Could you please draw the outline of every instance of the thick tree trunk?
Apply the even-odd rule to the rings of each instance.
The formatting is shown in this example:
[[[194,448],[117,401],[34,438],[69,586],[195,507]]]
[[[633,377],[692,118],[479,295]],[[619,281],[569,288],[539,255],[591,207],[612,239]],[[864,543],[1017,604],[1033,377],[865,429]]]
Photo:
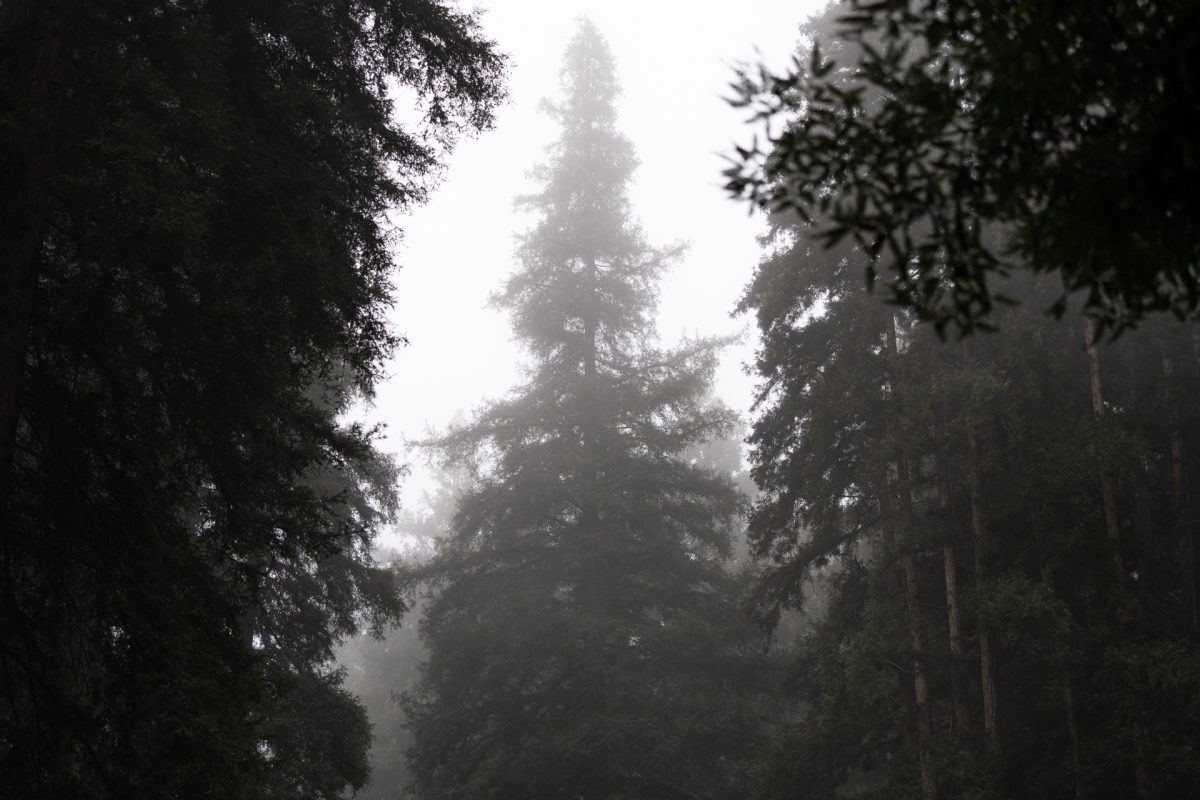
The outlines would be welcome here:
[[[967,471],[973,539],[975,583],[978,590],[983,590],[987,581],[986,562],[988,537],[979,464],[979,448],[977,427],[973,411],[968,407],[965,416],[968,450]],[[1000,755],[1000,742],[998,718],[998,703],[993,650],[988,626],[982,620],[978,626],[978,634],[980,661],[980,673],[984,726],[989,749],[992,753]],[[963,360],[965,368],[970,368],[970,351],[968,341],[963,339]]]

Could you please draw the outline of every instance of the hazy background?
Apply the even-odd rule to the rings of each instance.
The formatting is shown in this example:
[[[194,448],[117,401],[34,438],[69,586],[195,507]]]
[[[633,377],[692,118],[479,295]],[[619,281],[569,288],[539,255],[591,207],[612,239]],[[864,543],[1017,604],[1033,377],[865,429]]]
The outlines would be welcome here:
[[[383,449],[399,454],[412,468],[402,495],[410,508],[432,484],[422,455],[405,450],[405,441],[445,427],[457,412],[469,413],[487,400],[501,397],[519,378],[520,349],[511,342],[505,315],[487,307],[488,298],[512,270],[515,238],[530,223],[513,209],[513,197],[531,189],[527,175],[557,131],[553,122],[538,109],[542,98],[557,98],[560,59],[581,15],[590,18],[608,39],[616,59],[623,92],[619,102],[619,127],[634,144],[641,163],[629,196],[652,245],[688,241],[689,253],[663,283],[658,331],[665,343],[687,335],[744,334],[744,343],[727,351],[717,374],[716,393],[744,415],[752,400],[753,380],[742,372],[754,349],[752,320],[729,316],[761,253],[755,239],[763,230],[762,220],[725,196],[720,175],[732,143],[748,140],[745,113],[730,108],[723,98],[735,63],[759,58],[782,68],[796,47],[799,25],[821,2],[749,2],[733,6],[668,0],[495,0],[481,4],[483,29],[512,59],[509,102],[498,113],[495,129],[477,139],[460,142],[429,205],[396,219],[404,234],[395,252],[398,266],[392,323],[411,343],[397,354],[366,418],[388,425]]]

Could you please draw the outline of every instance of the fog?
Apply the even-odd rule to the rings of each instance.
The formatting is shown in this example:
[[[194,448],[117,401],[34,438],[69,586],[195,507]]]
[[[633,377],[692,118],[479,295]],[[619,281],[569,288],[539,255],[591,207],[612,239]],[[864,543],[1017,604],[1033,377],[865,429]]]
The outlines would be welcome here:
[[[714,6],[670,0],[458,3],[454,0],[47,0],[0,7],[0,798],[307,800],[823,800],[1177,799],[1200,794],[1200,139],[1200,3],[884,0]]]
[[[513,208],[513,198],[531,190],[527,172],[543,161],[556,126],[541,110],[542,101],[558,96],[562,54],[579,17],[590,18],[610,41],[621,86],[618,125],[635,147],[640,162],[630,193],[633,209],[652,244],[688,243],[689,253],[662,283],[657,331],[668,344],[684,335],[734,335],[743,343],[727,348],[716,374],[715,393],[742,414],[750,408],[754,381],[742,368],[752,357],[755,334],[747,319],[730,317],[761,253],[755,239],[764,232],[763,220],[728,198],[721,177],[733,144],[749,140],[745,111],[729,107],[735,64],[760,60],[781,70],[796,50],[805,4],[759,1],[735,12],[718,5],[680,2],[500,2],[481,5],[483,28],[512,59],[508,101],[498,112],[494,129],[461,142],[448,161],[443,179],[428,204],[395,221],[404,238],[397,249],[396,303],[388,318],[411,342],[396,357],[366,419],[388,425],[388,445],[413,469],[404,483],[404,502],[414,506],[433,484],[422,454],[404,447],[405,440],[420,440],[487,400],[500,398],[518,381],[522,354],[511,338],[505,314],[488,307],[488,299],[513,269],[515,238],[529,227],[530,219]]]

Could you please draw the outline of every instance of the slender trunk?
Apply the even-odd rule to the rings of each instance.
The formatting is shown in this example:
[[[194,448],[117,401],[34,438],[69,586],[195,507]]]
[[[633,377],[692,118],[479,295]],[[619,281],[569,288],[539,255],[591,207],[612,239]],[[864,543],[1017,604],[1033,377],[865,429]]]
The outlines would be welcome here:
[[[916,554],[906,546],[903,561],[905,580],[905,596],[909,614],[911,643],[913,650],[912,661],[915,705],[917,714],[917,731],[920,750],[919,757],[922,794],[924,800],[937,800],[937,785],[930,749],[930,741],[932,737],[932,724],[930,706],[930,695],[925,660],[925,649],[919,599],[919,579]]]
[[[925,746],[932,734],[929,687],[927,674],[924,630],[920,601],[920,580],[916,551],[915,522],[911,495],[910,472],[906,457],[900,452],[897,458],[897,472],[901,515],[905,542],[901,556],[905,582],[905,597],[910,625],[910,637],[913,654],[914,689],[916,705],[918,735]]]
[[[938,416],[938,504],[945,531],[943,546],[943,568],[946,594],[948,634],[951,659],[950,670],[954,732],[961,737],[967,736],[970,727],[967,685],[963,671],[965,662],[962,633],[958,583],[957,549],[953,537],[957,528],[957,521],[953,507],[952,484],[949,462],[948,441],[945,433],[944,410],[939,405]]]
[[[913,685],[916,714],[921,786],[924,800],[936,800],[937,786],[930,749],[932,734],[931,704],[926,661],[926,652],[920,604],[920,583],[916,549],[916,527],[912,496],[912,485],[909,461],[903,443],[897,443],[895,456],[897,473],[900,511],[904,540],[901,557],[905,581],[905,600],[908,614],[912,652]],[[893,363],[899,358],[894,316],[886,327],[888,344]]]
[[[897,598],[901,596],[903,575],[897,569],[898,551],[895,530],[895,516],[889,493],[890,481],[885,467],[879,481],[878,497],[881,519],[881,535],[887,568],[885,572],[885,590],[889,598]],[[916,734],[912,721],[912,712],[915,708],[915,700],[912,683],[902,677],[897,684],[896,694],[899,707],[904,711],[898,720],[898,734],[904,747],[911,750],[918,746]]]
[[[980,473],[978,431],[973,411],[968,404],[965,416],[968,450],[967,471],[973,539],[975,580],[977,591],[985,589],[987,579],[986,566],[987,544],[988,538]],[[984,727],[990,752],[1000,755],[1000,744],[998,717],[998,703],[993,649],[987,624],[981,620],[978,626],[981,689],[983,708]],[[970,348],[965,338],[963,344],[963,360],[965,368],[970,369]]]
[[[1111,558],[1112,566],[1118,585],[1123,585],[1125,580],[1125,571],[1121,551],[1119,525],[1116,508],[1115,491],[1112,479],[1106,467],[1102,463],[1098,467],[1098,475],[1102,493],[1102,503],[1106,535],[1112,548]],[[1104,409],[1098,352],[1096,345],[1096,330],[1094,321],[1088,318],[1085,329],[1085,340],[1089,371],[1091,398],[1094,416],[1101,419],[1104,415]]]
[[[951,658],[951,666],[950,673],[952,694],[954,731],[960,736],[966,736],[970,731],[969,710],[965,680],[962,671],[964,656],[957,578],[957,557],[955,544],[947,541],[943,546],[943,559],[946,578],[946,593],[948,613],[948,627]]]

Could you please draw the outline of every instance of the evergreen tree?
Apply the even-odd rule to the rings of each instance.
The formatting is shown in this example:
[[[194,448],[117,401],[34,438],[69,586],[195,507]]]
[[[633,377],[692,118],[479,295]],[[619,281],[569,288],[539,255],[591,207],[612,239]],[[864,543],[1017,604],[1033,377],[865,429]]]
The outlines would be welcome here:
[[[820,796],[913,797],[1173,797],[1194,795],[1200,771],[1195,731],[1200,707],[1200,654],[1194,641],[1195,527],[1178,515],[1190,501],[1200,416],[1177,400],[1200,380],[1197,341],[1188,327],[1157,319],[1107,346],[1094,342],[1094,328],[1077,315],[1054,321],[1036,310],[1054,298],[1047,280],[1014,280],[1010,289],[1023,303],[995,315],[1000,332],[949,344],[908,314],[880,303],[861,284],[870,257],[848,241],[827,250],[811,236],[812,228],[780,214],[773,219],[772,244],[742,302],[757,314],[763,339],[756,364],[763,382],[751,435],[753,475],[763,493],[749,517],[753,550],[774,562],[755,591],[756,609],[767,623],[811,600],[810,579],[820,575],[827,592],[792,655],[796,722],[784,726],[764,755],[757,792],[762,797]]]
[[[770,246],[743,298],[743,309],[755,311],[763,338],[756,365],[763,380],[751,434],[753,475],[762,492],[750,518],[750,540],[757,553],[774,561],[755,593],[756,609],[767,623],[812,600],[809,581],[819,575],[827,594],[812,610],[810,628],[793,649],[796,723],[781,726],[759,769],[758,796],[945,797],[1171,797],[1195,795],[1200,771],[1196,734],[1200,701],[1200,654],[1195,639],[1196,526],[1179,513],[1192,505],[1200,416],[1177,400],[1200,380],[1197,340],[1190,328],[1154,318],[1114,343],[1097,342],[1095,323],[1073,313],[1056,321],[1038,312],[1055,302],[1053,281],[1018,272],[1004,290],[1021,303],[991,314],[999,332],[946,343],[913,316],[870,297],[861,276],[871,273],[872,254],[852,238],[831,242],[820,233],[841,222],[816,216],[808,223],[782,212],[772,217]],[[1009,231],[982,230],[981,244],[1003,253]],[[852,71],[817,74],[838,90],[852,90]],[[820,72],[821,57],[798,60]],[[789,157],[787,143],[771,159]]]
[[[330,664],[333,645],[367,621],[380,626],[401,612],[392,575],[371,560],[371,539],[395,509],[396,467],[374,450],[375,432],[342,420],[354,402],[369,393],[397,339],[385,323],[392,259],[382,212],[422,201],[439,158],[458,133],[486,125],[500,92],[503,63],[472,18],[434,0],[304,3],[285,0],[188,0],[169,2],[6,2],[0,10],[0,370],[0,793],[6,797],[336,797],[365,781],[366,719]],[[401,125],[388,98],[393,79],[412,90],[424,119]]]
[[[1190,501],[1200,417],[1176,399],[1194,388],[1200,373],[1192,331],[1162,319],[1088,355],[1086,321],[1074,316],[1056,322],[1034,311],[1053,291],[1034,282],[1015,295],[1026,302],[997,316],[1002,332],[971,338],[968,350],[870,298],[856,279],[868,261],[851,247],[828,252],[788,225],[774,233],[780,249],[765,258],[743,302],[758,312],[764,337],[757,364],[764,382],[751,437],[754,476],[763,493],[749,520],[754,551],[775,562],[755,591],[756,610],[771,625],[782,611],[811,603],[810,580],[820,576],[826,593],[792,654],[796,723],[785,725],[764,753],[757,791],[761,797],[791,797],[802,787],[814,796],[1173,797],[1194,794],[1200,773],[1195,732],[1200,704],[1200,654],[1194,642],[1195,526],[1178,515]],[[1101,415],[1093,410],[1091,383],[1101,377]]]
[[[416,790],[422,798],[738,796],[739,764],[752,732],[742,655],[750,640],[737,621],[732,580],[722,567],[742,500],[728,479],[684,458],[687,449],[728,429],[735,420],[727,409],[705,400],[718,342],[698,340],[673,351],[653,346],[655,280],[679,251],[650,248],[632,219],[626,192],[635,161],[631,146],[616,130],[614,103],[618,92],[611,53],[594,27],[585,21],[568,48],[562,75],[563,101],[550,109],[562,129],[536,174],[542,186],[524,202],[541,217],[519,246],[520,266],[497,297],[531,356],[527,380],[509,398],[486,408],[469,424],[453,429],[437,444],[450,459],[479,460],[478,480],[458,506],[450,537],[421,577],[433,586],[421,628],[430,653],[418,689],[408,695],[407,710],[416,740],[411,752]]]

